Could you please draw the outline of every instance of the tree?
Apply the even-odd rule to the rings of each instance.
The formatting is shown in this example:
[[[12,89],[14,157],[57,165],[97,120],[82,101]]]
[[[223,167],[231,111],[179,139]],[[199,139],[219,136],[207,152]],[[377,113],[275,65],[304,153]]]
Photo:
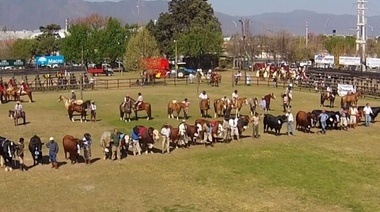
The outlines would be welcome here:
[[[334,36],[327,38],[324,43],[325,47],[328,52],[336,57],[335,60],[337,64],[339,62],[338,57],[340,56],[347,55],[351,55],[355,54],[356,50],[355,49],[356,38],[355,38],[351,36],[345,37],[337,36]]]
[[[58,32],[61,28],[59,25],[53,24],[49,24],[51,25],[44,26],[40,26],[40,30],[42,34],[36,37],[36,41],[37,41],[34,47],[34,51],[36,55],[49,55],[59,50],[60,48],[60,38]]]
[[[11,49],[11,57],[14,58],[24,59],[27,60],[31,58],[35,55],[34,48],[34,47],[36,44],[36,40],[34,39],[17,39],[13,44],[10,49]]]
[[[156,41],[154,37],[150,33],[147,29],[143,28],[137,31],[137,33],[132,35],[128,42],[126,47],[126,51],[123,62],[124,62],[124,67],[128,70],[140,70],[144,69],[144,64],[142,60],[144,58],[158,57],[160,55],[158,46]]]

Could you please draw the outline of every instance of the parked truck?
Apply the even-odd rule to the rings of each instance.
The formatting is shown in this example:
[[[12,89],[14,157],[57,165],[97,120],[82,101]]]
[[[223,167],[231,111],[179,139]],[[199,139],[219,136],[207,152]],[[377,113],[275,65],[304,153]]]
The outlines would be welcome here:
[[[169,71],[170,74],[169,62],[167,59],[163,58],[146,58],[141,61],[142,67],[146,70],[148,75],[152,75],[152,73],[155,77],[156,78],[166,77],[166,76]]]
[[[92,66],[87,69],[87,73],[89,74],[93,74],[91,75],[96,76],[100,74],[105,74],[107,76],[112,76],[114,73],[110,65],[106,64],[98,64],[93,66]]]

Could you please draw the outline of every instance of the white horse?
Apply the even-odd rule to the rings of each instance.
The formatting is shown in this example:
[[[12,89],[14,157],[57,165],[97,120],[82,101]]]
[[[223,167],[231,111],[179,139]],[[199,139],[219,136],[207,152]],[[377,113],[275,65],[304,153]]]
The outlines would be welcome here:
[[[67,108],[71,105],[69,104],[73,104],[82,105],[83,104],[83,100],[75,100],[72,102],[69,101],[71,100],[66,97],[62,95],[60,95],[58,99],[58,102],[63,102],[65,106],[66,109],[69,109]]]

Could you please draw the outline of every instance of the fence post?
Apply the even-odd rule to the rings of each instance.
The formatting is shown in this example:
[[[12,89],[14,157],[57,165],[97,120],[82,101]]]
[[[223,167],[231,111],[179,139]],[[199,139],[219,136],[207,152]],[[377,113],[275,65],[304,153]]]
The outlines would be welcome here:
[[[119,89],[119,79],[117,79],[117,89]]]
[[[233,88],[235,84],[234,83],[234,74],[232,72],[231,77],[232,82],[232,86]]]
[[[108,89],[108,78],[106,81],[106,89]]]

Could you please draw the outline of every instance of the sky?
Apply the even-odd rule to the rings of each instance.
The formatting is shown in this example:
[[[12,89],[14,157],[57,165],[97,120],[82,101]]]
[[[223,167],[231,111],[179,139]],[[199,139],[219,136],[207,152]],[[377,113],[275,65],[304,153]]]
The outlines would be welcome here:
[[[356,0],[208,0],[209,3],[211,3],[215,11],[224,13],[229,15],[240,16],[244,16],[255,15],[264,13],[279,12],[289,12],[293,11],[297,9],[301,9],[313,11],[320,13],[337,14],[335,15],[344,14],[356,14]],[[367,11],[370,16],[380,14],[380,0],[368,0],[368,6],[369,10]],[[104,0],[85,0],[88,1],[106,1]],[[121,1],[119,0],[106,0],[109,1]]]

